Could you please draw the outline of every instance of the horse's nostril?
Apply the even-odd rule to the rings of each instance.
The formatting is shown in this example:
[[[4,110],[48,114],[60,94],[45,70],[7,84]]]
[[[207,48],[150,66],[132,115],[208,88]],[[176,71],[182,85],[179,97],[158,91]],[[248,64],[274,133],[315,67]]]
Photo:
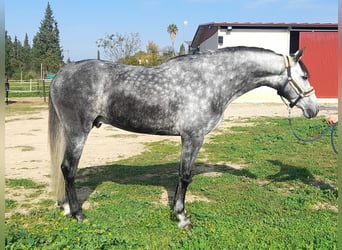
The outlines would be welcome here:
[[[319,108],[318,109],[317,107],[316,112],[314,115],[314,116],[318,116],[317,115],[319,112]]]
[[[319,109],[317,108],[315,109],[310,109],[306,110],[307,118],[312,118],[316,117],[319,111]]]

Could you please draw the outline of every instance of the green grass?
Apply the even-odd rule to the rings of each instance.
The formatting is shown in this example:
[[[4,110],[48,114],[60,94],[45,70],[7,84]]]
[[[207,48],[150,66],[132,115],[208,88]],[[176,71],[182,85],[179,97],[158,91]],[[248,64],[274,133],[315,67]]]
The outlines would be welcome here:
[[[137,156],[102,166],[95,166],[79,170],[77,186],[80,190],[87,189],[86,201],[90,204],[88,209],[83,210],[89,219],[82,223],[63,216],[60,210],[51,207],[51,201],[43,202],[30,211],[28,215],[15,214],[6,220],[6,249],[336,249],[337,215],[337,190],[336,186],[337,172],[337,158],[331,148],[328,135],[315,143],[298,143],[290,133],[286,118],[261,118],[248,120],[255,126],[238,126],[228,129],[221,129],[220,133],[210,137],[210,142],[204,145],[196,165],[206,165],[197,171],[189,188],[189,194],[207,198],[209,202],[196,201],[187,204],[187,211],[194,225],[193,230],[180,230],[170,207],[161,204],[160,200],[163,190],[173,193],[177,180],[177,166],[181,147],[176,143],[168,141],[149,143],[145,152]],[[298,118],[294,120],[296,129],[304,136],[312,136],[324,126],[320,119],[308,120]],[[214,170],[221,174],[214,177],[201,174]],[[14,209],[13,201],[7,200],[7,210]],[[11,188],[28,185],[11,184]],[[241,165],[243,168],[234,168],[229,165]]]
[[[16,202],[10,199],[5,199],[5,207],[9,209],[16,207],[15,206],[15,204]]]
[[[5,183],[6,185],[6,187],[12,188],[17,187],[21,187],[33,189],[45,187],[46,186],[37,183],[29,179],[6,179]]]

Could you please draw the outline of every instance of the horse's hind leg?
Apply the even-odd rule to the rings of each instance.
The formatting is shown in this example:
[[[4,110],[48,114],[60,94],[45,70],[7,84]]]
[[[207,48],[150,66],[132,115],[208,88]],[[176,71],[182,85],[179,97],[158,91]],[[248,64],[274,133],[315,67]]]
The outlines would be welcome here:
[[[61,165],[61,169],[63,174],[65,183],[66,201],[69,206],[71,216],[76,217],[79,221],[87,218],[83,215],[81,206],[79,203],[76,192],[75,181],[77,171],[77,167],[80,159],[84,144],[88,135],[85,132],[85,134],[74,136],[69,136],[69,140],[67,142],[66,148],[63,160]],[[65,207],[65,214],[69,213],[67,212]]]
[[[187,217],[185,211],[185,197],[188,185],[189,185],[192,179],[192,170],[195,160],[200,149],[203,143],[204,137],[202,136],[191,136],[185,135],[187,136],[182,136],[182,150],[179,168],[179,181],[174,198],[174,210],[175,214],[179,221],[178,227],[183,228],[188,226],[191,227],[191,222]]]

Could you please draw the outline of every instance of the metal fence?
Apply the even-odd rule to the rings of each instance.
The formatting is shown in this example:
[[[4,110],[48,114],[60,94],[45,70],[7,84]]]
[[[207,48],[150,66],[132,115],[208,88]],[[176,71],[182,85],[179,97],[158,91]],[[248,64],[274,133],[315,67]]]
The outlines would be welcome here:
[[[9,97],[47,97],[48,95],[51,82],[51,79],[34,79],[36,80],[24,81],[10,80],[9,83],[9,91],[8,93]]]

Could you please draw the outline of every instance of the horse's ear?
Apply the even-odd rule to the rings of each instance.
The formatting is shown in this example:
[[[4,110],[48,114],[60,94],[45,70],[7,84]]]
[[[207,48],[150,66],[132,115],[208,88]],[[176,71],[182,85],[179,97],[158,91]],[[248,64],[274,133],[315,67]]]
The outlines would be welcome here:
[[[296,63],[297,62],[300,60],[304,53],[304,48],[303,48],[299,50],[293,55],[293,58]]]

